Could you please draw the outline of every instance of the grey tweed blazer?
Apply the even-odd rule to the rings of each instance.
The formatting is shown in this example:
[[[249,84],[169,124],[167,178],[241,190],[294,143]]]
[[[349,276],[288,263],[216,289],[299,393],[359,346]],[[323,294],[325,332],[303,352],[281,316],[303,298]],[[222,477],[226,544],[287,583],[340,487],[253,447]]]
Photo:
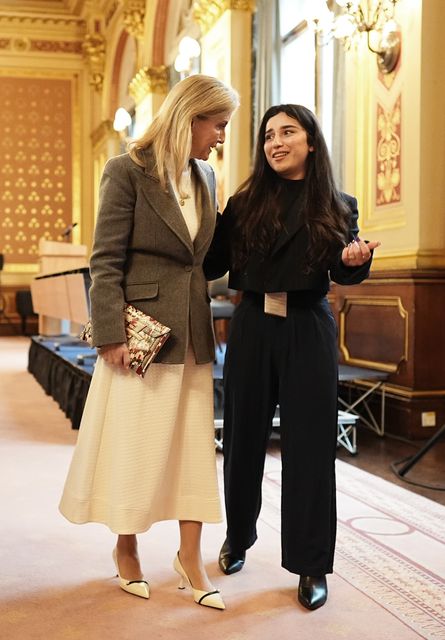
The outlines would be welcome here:
[[[126,154],[112,158],[107,162],[101,179],[98,215],[90,264],[92,283],[90,294],[93,345],[98,346],[126,341],[122,310],[125,300],[172,328],[171,336],[156,358],[156,362],[176,364],[184,362],[188,336],[192,343],[197,364],[206,363],[214,360],[214,339],[207,283],[201,266],[214,233],[216,214],[215,180],[213,169],[205,162],[192,159],[192,169],[197,181],[197,205],[201,215],[201,226],[193,243],[171,185],[164,191],[154,170],[154,158],[149,148],[145,153],[145,167],[140,167]]]

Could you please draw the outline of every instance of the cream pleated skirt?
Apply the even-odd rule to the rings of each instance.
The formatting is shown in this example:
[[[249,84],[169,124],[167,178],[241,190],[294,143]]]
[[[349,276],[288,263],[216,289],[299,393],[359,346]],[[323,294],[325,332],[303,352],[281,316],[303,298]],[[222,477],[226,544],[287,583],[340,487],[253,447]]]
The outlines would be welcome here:
[[[85,407],[76,446],[60,504],[60,511],[70,521],[76,523],[96,522],[105,524],[116,534],[132,534],[146,531],[153,523],[164,520],[191,520],[203,522],[221,522],[221,514],[216,469],[214,438],[212,364],[197,365],[190,348],[185,364],[152,364],[143,380],[132,372],[118,373],[98,357]]]

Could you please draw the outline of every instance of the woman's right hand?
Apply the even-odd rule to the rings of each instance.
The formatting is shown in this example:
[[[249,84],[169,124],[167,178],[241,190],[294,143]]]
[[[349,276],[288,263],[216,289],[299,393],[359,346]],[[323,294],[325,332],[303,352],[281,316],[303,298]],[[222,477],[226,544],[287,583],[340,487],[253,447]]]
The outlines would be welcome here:
[[[98,354],[104,359],[106,363],[119,369],[128,370],[130,363],[129,351],[126,343],[115,343],[106,345],[97,348]]]

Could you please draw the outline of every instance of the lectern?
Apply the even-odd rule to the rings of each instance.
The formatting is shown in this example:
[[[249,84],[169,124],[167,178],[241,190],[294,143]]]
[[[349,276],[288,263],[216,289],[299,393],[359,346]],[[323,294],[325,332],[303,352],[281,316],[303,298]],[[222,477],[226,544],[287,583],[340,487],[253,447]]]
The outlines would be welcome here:
[[[62,321],[66,320],[79,325],[85,324],[88,319],[88,296],[89,278],[86,246],[41,239],[39,245],[39,254],[40,274],[31,282],[31,291],[34,309],[39,315],[39,335],[61,335],[62,331]]]

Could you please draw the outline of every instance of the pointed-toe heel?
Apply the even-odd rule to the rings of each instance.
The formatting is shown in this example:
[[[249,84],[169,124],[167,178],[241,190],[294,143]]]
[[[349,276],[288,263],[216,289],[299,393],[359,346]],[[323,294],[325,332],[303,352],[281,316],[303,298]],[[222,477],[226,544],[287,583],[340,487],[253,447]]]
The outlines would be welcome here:
[[[118,564],[117,557],[117,553],[116,548],[114,548],[112,554],[117,573],[117,576],[119,580],[119,585],[121,589],[133,595],[148,599],[150,595],[148,582],[145,580],[127,580],[121,577]]]
[[[180,577],[178,588],[183,590],[187,585],[192,591],[194,600],[196,604],[222,610],[225,610],[225,605],[219,591],[217,590],[209,592],[194,589],[180,561],[178,553],[175,557],[173,567]]]

